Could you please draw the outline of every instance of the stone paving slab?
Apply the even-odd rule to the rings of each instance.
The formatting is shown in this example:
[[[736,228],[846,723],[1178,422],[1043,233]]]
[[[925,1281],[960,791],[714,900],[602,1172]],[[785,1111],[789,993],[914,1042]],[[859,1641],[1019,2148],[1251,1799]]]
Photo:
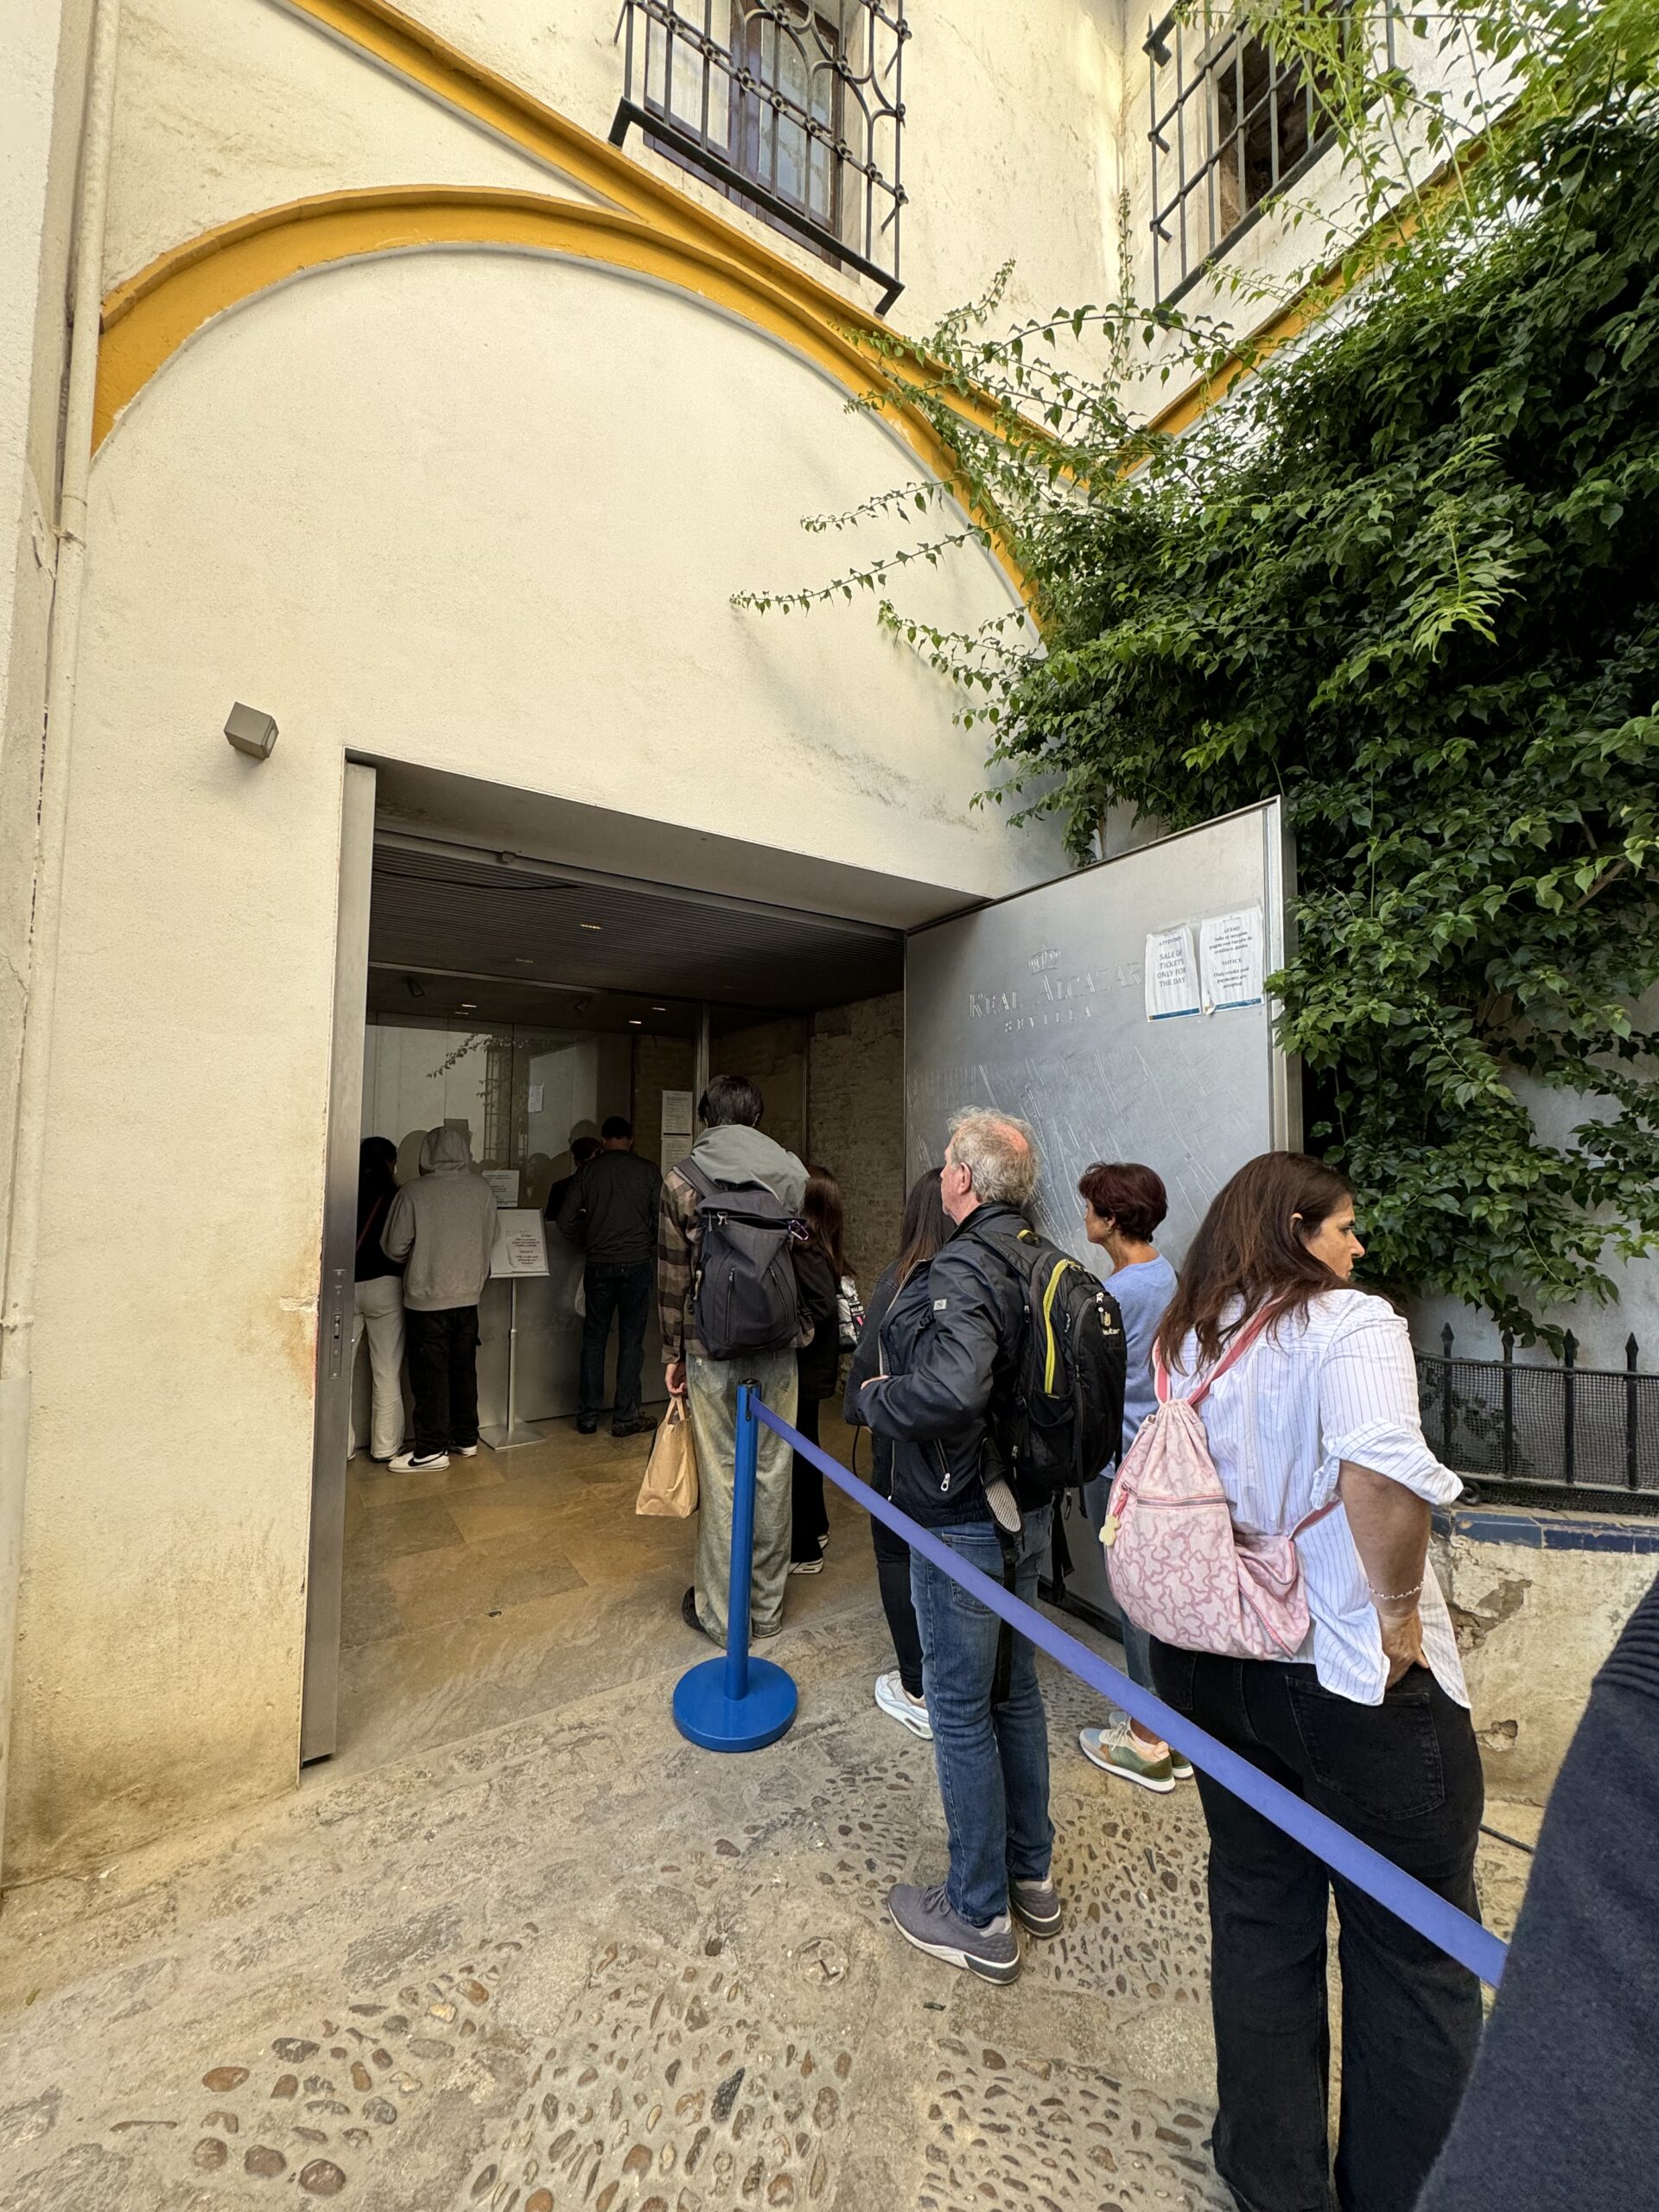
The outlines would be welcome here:
[[[1066,1930],[1006,1990],[943,1968],[904,1947],[884,1921],[885,1888],[943,1871],[944,1837],[930,1751],[877,1713],[869,1684],[884,1656],[879,1615],[864,1603],[786,1638],[803,1717],[785,1742],[746,1759],[713,1760],[674,1733],[667,1700],[677,1666],[372,1774],[310,1777],[296,1798],[126,1860],[94,1880],[48,1884],[10,1898],[0,1929],[0,2202],[9,2212],[182,2212],[334,2201],[373,2212],[1210,2212],[1224,2205],[1207,2162],[1211,2084],[1200,1816],[1192,1790],[1158,1800],[1107,1783],[1073,1750],[1093,1701],[1065,1681],[1047,1676]]]

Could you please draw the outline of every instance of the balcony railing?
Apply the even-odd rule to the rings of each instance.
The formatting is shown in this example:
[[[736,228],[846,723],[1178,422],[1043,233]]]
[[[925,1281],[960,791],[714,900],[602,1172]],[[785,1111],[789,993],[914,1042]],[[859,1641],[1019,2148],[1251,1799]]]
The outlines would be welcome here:
[[[1444,1465],[1478,1480],[1479,1489],[1535,1497],[1544,1491],[1572,1492],[1572,1501],[1607,1510],[1659,1513],[1659,1376],[1638,1371],[1639,1347],[1633,1334],[1627,1339],[1623,1371],[1579,1367],[1576,1340],[1569,1332],[1560,1366],[1533,1366],[1515,1362],[1513,1337],[1504,1334],[1502,1360],[1456,1357],[1454,1335],[1449,1325],[1443,1330],[1441,1355],[1417,1355],[1421,1405],[1426,1440]]]
[[[900,219],[906,197],[900,181],[903,48],[910,35],[902,0],[625,0],[616,36],[625,41],[625,91],[609,135],[619,147],[636,124],[653,149],[715,184],[734,200],[791,233],[833,264],[855,270],[882,288],[878,312],[887,312],[899,295]]]

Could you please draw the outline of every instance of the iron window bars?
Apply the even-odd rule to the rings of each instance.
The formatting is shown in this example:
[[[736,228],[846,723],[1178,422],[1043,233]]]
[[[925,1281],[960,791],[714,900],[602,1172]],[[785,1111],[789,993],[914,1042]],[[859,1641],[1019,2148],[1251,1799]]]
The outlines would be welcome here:
[[[1173,302],[1260,216],[1275,195],[1306,171],[1334,140],[1318,90],[1296,60],[1284,62],[1261,40],[1247,35],[1230,15],[1205,7],[1194,17],[1179,5],[1150,28],[1143,48],[1152,61],[1149,80],[1154,292],[1160,304]],[[1392,53],[1392,8],[1384,10],[1387,38]],[[1346,16],[1352,0],[1335,0],[1336,12]],[[1305,0],[1310,7],[1330,7],[1333,0]]]
[[[1576,1339],[1568,1332],[1559,1368],[1516,1363],[1513,1337],[1504,1334],[1501,1361],[1455,1357],[1450,1325],[1442,1332],[1440,1355],[1417,1355],[1420,1402],[1426,1440],[1438,1458],[1456,1471],[1516,1497],[1570,1491],[1581,1502],[1609,1510],[1659,1511],[1659,1376],[1638,1372],[1639,1347],[1633,1334],[1626,1340],[1624,1370],[1580,1368]]]
[[[626,38],[625,90],[609,136],[619,147],[636,123],[653,145],[837,264],[856,270],[883,287],[878,311],[886,314],[898,296],[900,215],[906,199],[899,180],[902,55],[909,33],[902,0],[624,0],[617,35]]]

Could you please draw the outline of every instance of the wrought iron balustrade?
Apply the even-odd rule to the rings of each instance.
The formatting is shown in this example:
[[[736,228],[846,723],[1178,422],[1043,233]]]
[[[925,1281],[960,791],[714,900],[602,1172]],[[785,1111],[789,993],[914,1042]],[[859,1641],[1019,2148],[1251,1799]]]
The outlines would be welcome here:
[[[625,90],[609,135],[619,147],[637,124],[651,145],[840,265],[857,271],[883,287],[878,311],[885,313],[899,294],[900,217],[906,199],[900,181],[903,50],[910,35],[902,0],[624,0],[616,37],[625,42]]]
[[[1421,1406],[1427,1442],[1446,1465],[1487,1485],[1527,1496],[1547,1491],[1572,1491],[1582,1503],[1609,1510],[1659,1512],[1659,1376],[1638,1371],[1639,1347],[1633,1334],[1627,1339],[1623,1371],[1580,1367],[1575,1337],[1567,1333],[1560,1366],[1535,1366],[1515,1361],[1513,1337],[1505,1333],[1502,1360],[1456,1357],[1450,1325],[1443,1329],[1441,1355],[1417,1354]]]

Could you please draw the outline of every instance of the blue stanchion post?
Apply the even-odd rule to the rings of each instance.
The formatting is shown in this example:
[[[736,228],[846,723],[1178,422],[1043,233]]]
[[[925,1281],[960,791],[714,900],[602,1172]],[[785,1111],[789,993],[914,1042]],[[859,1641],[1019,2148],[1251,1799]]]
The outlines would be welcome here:
[[[760,1425],[755,1413],[758,1386],[749,1382],[740,1385],[736,1422],[727,1653],[723,1658],[707,1661],[690,1669],[677,1684],[673,1699],[674,1719],[682,1733],[700,1747],[718,1751],[746,1751],[765,1747],[785,1734],[796,1714],[798,1699],[795,1681],[783,1668],[749,1654],[750,1606]]]

